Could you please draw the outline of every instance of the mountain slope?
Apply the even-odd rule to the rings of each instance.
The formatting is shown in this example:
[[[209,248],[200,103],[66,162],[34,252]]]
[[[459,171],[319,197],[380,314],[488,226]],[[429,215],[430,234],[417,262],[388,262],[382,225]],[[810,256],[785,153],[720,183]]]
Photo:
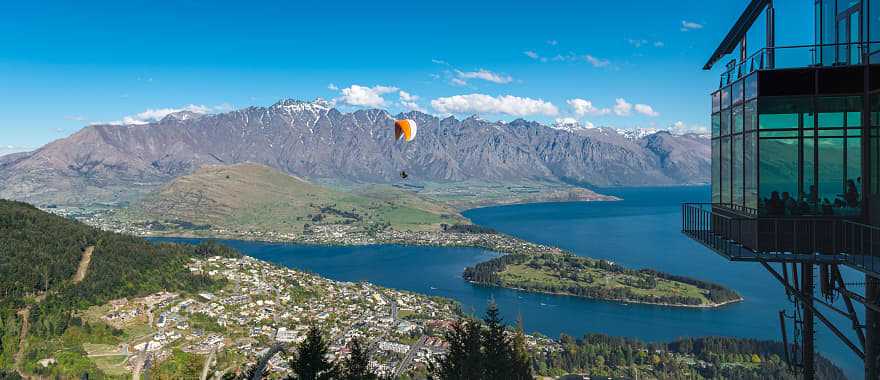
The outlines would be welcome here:
[[[158,191],[149,194],[118,215],[128,221],[142,224],[158,222],[173,227],[183,226],[187,230],[206,228],[245,231],[268,231],[300,235],[306,226],[333,225],[344,225],[360,228],[367,228],[388,224],[397,230],[440,230],[440,223],[453,224],[467,222],[455,209],[429,201],[409,192],[388,186],[376,185],[359,190],[358,194],[333,190],[286,174],[267,166],[246,163],[234,165],[210,165],[202,167],[192,174],[178,177]]]
[[[372,109],[343,114],[325,102],[306,102],[285,100],[268,107],[253,107],[214,115],[172,114],[155,123],[144,125],[95,125],[29,153],[0,158],[0,197],[37,202],[84,203],[95,201],[124,201],[134,199],[181,175],[191,173],[203,165],[255,162],[310,180],[330,180],[354,183],[396,183],[402,170],[410,174],[410,181],[455,182],[468,180],[513,183],[524,181],[569,182],[599,186],[636,185],[665,185],[707,182],[709,176],[709,154],[689,156],[684,152],[707,152],[708,140],[691,136],[653,135],[637,140],[604,135],[600,129],[575,133],[521,120],[508,123],[484,121],[474,117],[461,120],[450,117],[442,119],[416,112],[400,115],[416,120],[420,126],[417,141],[407,144],[394,144],[391,134],[394,118],[385,111]]]

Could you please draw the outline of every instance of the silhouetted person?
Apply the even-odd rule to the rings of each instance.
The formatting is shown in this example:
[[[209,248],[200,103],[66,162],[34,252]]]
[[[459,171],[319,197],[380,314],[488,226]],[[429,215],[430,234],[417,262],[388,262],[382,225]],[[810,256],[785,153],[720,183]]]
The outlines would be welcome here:
[[[770,198],[767,202],[768,211],[770,215],[782,215],[784,208],[783,203],[777,191],[772,191]]]
[[[404,179],[408,178],[408,174],[404,171],[402,171],[400,172],[400,176],[403,180]]]
[[[796,207],[796,203],[794,199],[792,198],[788,192],[783,192],[782,195],[782,204],[784,208],[785,212],[791,214],[794,210]]]
[[[847,180],[846,190],[844,195],[844,199],[846,206],[854,208],[858,206],[859,196],[858,191],[856,185],[854,181],[850,179],[851,180]]]
[[[818,194],[817,189],[815,185],[811,185],[809,188],[809,192],[807,195],[807,202],[811,204],[812,205],[814,205],[818,203]]]

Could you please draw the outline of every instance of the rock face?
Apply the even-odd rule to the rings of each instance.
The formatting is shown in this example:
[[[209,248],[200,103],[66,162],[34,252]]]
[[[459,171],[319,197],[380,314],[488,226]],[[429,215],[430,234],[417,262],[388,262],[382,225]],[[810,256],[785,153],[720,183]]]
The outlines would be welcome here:
[[[382,110],[369,109],[344,114],[323,101],[308,102],[285,100],[268,107],[253,107],[215,115],[172,114],[158,122],[144,125],[91,125],[67,138],[55,141],[35,151],[0,157],[0,197],[39,203],[80,203],[129,200],[207,164],[259,163],[308,179],[352,182],[389,183],[399,179],[399,171],[404,170],[416,181],[449,182],[468,180],[509,183],[524,180],[563,182],[601,186],[690,184],[707,182],[711,169],[708,139],[692,135],[679,136],[661,132],[637,139],[628,138],[607,129],[561,130],[522,120],[507,123],[486,121],[473,117],[461,120],[450,117],[443,119],[417,112],[398,115],[416,120],[419,125],[418,138],[412,143],[393,142],[393,116]]]

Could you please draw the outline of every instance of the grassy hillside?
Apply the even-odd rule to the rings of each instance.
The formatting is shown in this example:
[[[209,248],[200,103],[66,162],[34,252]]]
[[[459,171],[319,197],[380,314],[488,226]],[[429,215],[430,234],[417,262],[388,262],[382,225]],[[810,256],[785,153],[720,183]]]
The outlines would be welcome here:
[[[116,216],[132,223],[161,223],[172,229],[194,230],[205,229],[227,229],[267,231],[286,233],[301,233],[306,226],[343,224],[363,228],[388,225],[397,230],[439,230],[441,224],[454,224],[466,221],[455,209],[420,197],[413,193],[389,186],[369,185],[349,191],[340,191],[312,183],[265,166],[254,164],[241,164],[228,166],[207,166],[190,175],[180,177],[121,212]]]
[[[185,266],[191,258],[218,255],[236,255],[230,249],[216,245],[186,246],[170,244],[154,245],[138,238],[101,231],[86,225],[43,212],[27,204],[0,200],[0,330],[0,369],[16,368],[26,373],[38,373],[49,377],[76,378],[83,372],[98,373],[84,356],[82,344],[114,342],[119,332],[109,330],[104,326],[94,326],[84,323],[79,314],[80,310],[119,298],[140,296],[161,291],[193,292],[217,287],[221,284],[206,277],[192,274]],[[35,362],[53,356],[60,365],[44,371]],[[80,267],[85,251],[90,253],[89,260]]]

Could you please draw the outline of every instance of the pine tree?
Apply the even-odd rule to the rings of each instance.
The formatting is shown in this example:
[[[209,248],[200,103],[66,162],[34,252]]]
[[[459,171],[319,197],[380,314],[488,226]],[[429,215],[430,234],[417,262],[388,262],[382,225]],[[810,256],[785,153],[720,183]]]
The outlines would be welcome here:
[[[518,380],[529,380],[533,379],[531,367],[531,360],[527,350],[525,342],[526,342],[521,315],[517,322],[517,326],[514,337],[511,342],[511,348],[512,352],[511,359],[511,379]]]
[[[484,360],[483,369],[484,378],[489,379],[511,379],[511,365],[510,367],[512,355],[508,339],[505,335],[505,327],[495,302],[491,301],[485,315],[483,320],[487,327],[483,334]]]
[[[449,345],[447,354],[437,362],[431,364],[432,379],[447,380],[477,380],[482,379],[481,327],[479,322],[474,320],[458,321],[445,335],[445,339]]]
[[[357,338],[350,341],[349,348],[351,352],[349,357],[344,361],[344,365],[342,370],[341,379],[346,380],[377,380],[378,376],[369,370],[369,356],[362,343],[361,339]]]
[[[305,340],[299,345],[297,354],[293,360],[291,360],[290,365],[294,373],[288,380],[327,380],[337,378],[337,370],[326,358],[328,351],[328,343],[325,341],[321,332],[316,326],[312,326],[309,331]]]

